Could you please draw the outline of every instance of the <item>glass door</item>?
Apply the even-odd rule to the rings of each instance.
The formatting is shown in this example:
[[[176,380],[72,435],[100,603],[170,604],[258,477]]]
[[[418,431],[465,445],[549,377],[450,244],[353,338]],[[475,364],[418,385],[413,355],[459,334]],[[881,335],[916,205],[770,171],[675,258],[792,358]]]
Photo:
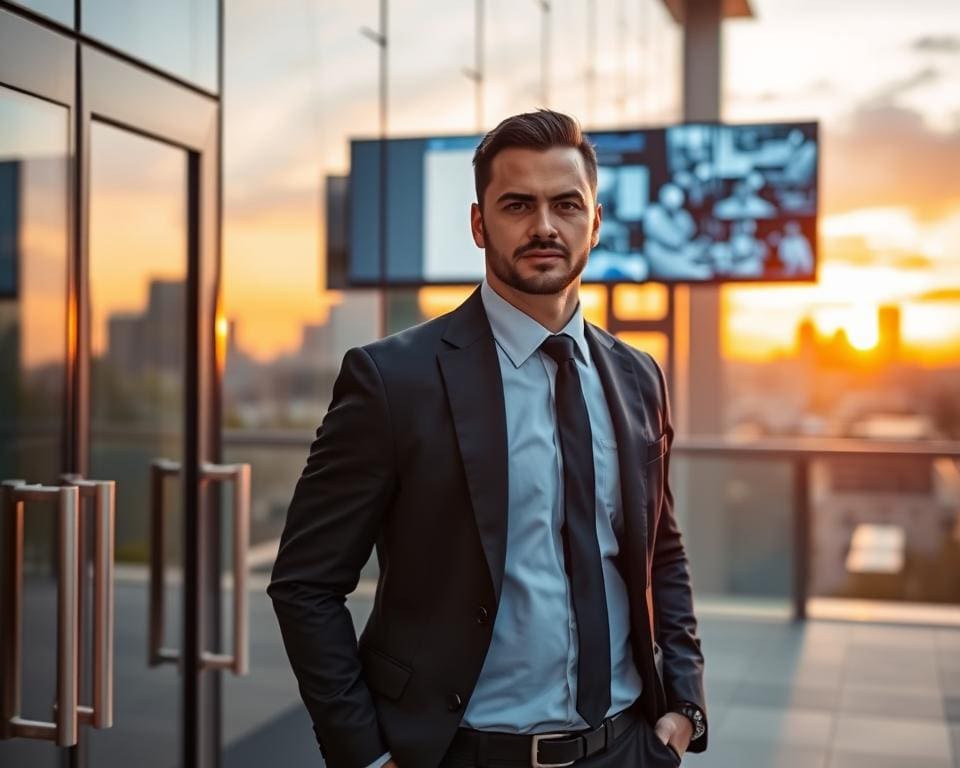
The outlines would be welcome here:
[[[114,703],[117,713],[113,729],[90,733],[89,752],[91,766],[140,765],[146,768],[171,768],[179,762],[181,679],[174,664],[150,666],[147,652],[150,596],[149,557],[151,550],[151,467],[156,460],[182,461],[185,429],[185,314],[188,271],[188,156],[185,150],[94,119],[89,126],[89,186],[87,255],[89,351],[89,475],[116,478],[115,579],[115,682]],[[182,565],[182,493],[176,478],[172,478],[161,514],[166,523],[162,550],[169,554],[162,588],[167,614],[164,646],[180,646],[183,578]]]
[[[247,465],[220,465],[218,389],[223,350],[217,341],[220,104],[216,96],[95,48],[67,28],[55,32],[32,17],[0,8],[0,481],[12,481],[0,487],[0,763],[6,768],[97,765],[212,766],[220,764],[221,673],[247,671],[247,542],[250,478]]]
[[[64,544],[64,555],[74,555],[75,529],[61,538],[58,522],[76,519],[61,514],[57,504],[61,473],[66,470],[68,429],[67,391],[72,362],[68,344],[71,207],[70,186],[73,151],[71,128],[73,93],[72,46],[54,33],[36,32],[0,10],[0,480],[8,482],[0,494],[0,693],[0,737],[0,766],[55,766],[63,752],[56,744],[68,742],[75,731],[72,717],[58,718],[55,701],[70,709],[77,699],[70,693],[77,650],[73,638],[75,616],[57,613],[59,607],[69,608],[71,593],[62,590],[58,544]],[[18,480],[54,489],[50,494],[18,498],[19,504],[11,504],[12,481]],[[45,733],[42,739],[8,738],[31,728]],[[45,725],[70,720],[72,726],[55,733]]]
[[[0,86],[0,404],[0,477],[58,486],[62,464],[67,353],[64,330],[66,326],[68,109]],[[56,618],[57,570],[51,541],[54,529],[53,509],[43,503],[24,509],[21,535],[23,552],[21,600],[32,608],[21,612],[21,716],[35,720],[50,720],[56,681]],[[42,765],[51,759],[52,744],[21,741],[16,747],[0,741],[0,763],[7,765],[9,757],[25,761],[21,764]],[[13,543],[7,519],[0,532],[4,551]],[[6,616],[7,604],[0,605],[0,616]]]
[[[81,190],[82,362],[79,378],[81,464],[92,476],[117,478],[115,614],[115,723],[110,731],[90,732],[87,742],[89,765],[210,766],[218,764],[219,670],[245,668],[245,634],[221,643],[221,582],[220,482],[235,481],[232,509],[242,522],[248,486],[243,468],[216,466],[219,426],[215,407],[217,383],[216,308],[218,257],[218,170],[219,106],[217,100],[82,45],[81,164],[87,171]],[[237,603],[237,628],[245,624],[245,604]]]

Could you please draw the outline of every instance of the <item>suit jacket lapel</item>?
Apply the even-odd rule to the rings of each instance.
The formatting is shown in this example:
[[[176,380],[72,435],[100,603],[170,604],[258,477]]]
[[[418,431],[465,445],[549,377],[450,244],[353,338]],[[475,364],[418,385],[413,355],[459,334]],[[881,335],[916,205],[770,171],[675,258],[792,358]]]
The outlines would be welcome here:
[[[495,344],[478,289],[465,303],[452,314],[443,338],[450,347],[437,354],[452,415],[474,513],[497,599],[500,597],[505,564],[507,531],[508,485],[507,432],[502,380]]]
[[[644,404],[635,369],[628,355],[616,347],[611,337],[586,324],[586,335],[592,356],[602,383],[617,442],[626,542],[627,566],[631,576],[628,582],[629,588],[646,585],[647,527],[646,485],[643,475],[645,456],[645,426]]]

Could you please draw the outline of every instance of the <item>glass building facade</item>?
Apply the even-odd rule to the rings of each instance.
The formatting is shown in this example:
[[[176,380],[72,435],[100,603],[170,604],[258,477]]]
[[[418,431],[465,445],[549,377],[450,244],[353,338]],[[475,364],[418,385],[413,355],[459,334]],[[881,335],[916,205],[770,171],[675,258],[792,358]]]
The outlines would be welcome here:
[[[220,459],[216,311],[219,289],[221,74],[220,4],[214,0],[167,4],[91,2],[0,3],[0,392],[0,472],[5,503],[0,533],[5,573],[0,598],[5,696],[3,734],[0,761],[4,766],[213,764],[223,749],[218,734],[220,677],[190,647],[195,642],[208,651],[223,651],[221,612],[219,522],[214,521],[221,504],[199,472]],[[160,495],[152,483],[158,462],[178,463],[179,469]],[[159,664],[146,653],[150,633],[181,662]],[[157,547],[157,521],[161,521],[166,546]],[[61,488],[79,489],[72,503]],[[51,492],[61,499],[59,507],[46,501]],[[166,611],[148,617],[151,603]]]

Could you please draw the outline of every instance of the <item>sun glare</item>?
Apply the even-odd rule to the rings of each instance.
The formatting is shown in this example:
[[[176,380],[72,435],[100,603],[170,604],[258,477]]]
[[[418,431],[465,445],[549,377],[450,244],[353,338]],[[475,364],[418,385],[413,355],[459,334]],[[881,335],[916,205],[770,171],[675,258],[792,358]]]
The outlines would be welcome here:
[[[868,351],[875,348],[879,341],[879,333],[875,315],[867,310],[858,309],[844,326],[851,346],[860,351]]]

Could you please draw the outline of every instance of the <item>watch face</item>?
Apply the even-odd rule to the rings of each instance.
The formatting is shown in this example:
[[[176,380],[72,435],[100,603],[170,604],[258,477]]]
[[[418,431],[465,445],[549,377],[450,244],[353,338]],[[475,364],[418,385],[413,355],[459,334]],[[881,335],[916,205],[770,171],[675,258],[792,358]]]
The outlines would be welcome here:
[[[680,713],[687,717],[693,725],[694,729],[692,740],[700,737],[705,730],[702,713],[698,708],[684,706],[679,709]]]

